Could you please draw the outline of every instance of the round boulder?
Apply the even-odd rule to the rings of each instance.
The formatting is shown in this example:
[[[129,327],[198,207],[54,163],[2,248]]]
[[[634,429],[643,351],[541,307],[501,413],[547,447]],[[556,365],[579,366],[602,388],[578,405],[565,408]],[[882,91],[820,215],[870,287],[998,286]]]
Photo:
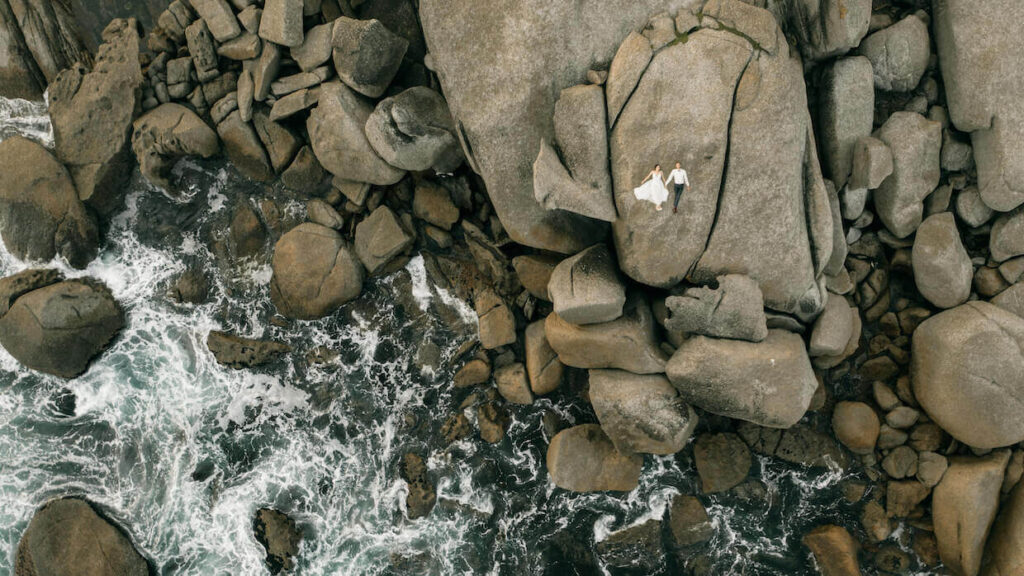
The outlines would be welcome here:
[[[404,170],[421,171],[432,168],[439,173],[450,173],[459,167],[464,159],[461,146],[455,134],[455,126],[446,102],[439,93],[426,87],[417,86],[380,101],[366,121],[366,137],[376,152],[388,163]]]
[[[364,275],[363,269],[352,250],[335,230],[313,223],[304,223],[283,235],[276,245],[272,262],[273,274],[270,287],[272,301],[280,312],[286,316],[303,320],[311,320],[327,316],[342,305],[358,297],[361,291]]]
[[[832,426],[836,436],[848,449],[857,454],[869,454],[873,451],[880,432],[880,421],[874,410],[865,403],[859,402],[844,401],[837,403],[833,413]]]
[[[971,260],[961,241],[952,212],[944,212],[928,217],[917,230],[912,251],[912,260],[915,283],[922,295],[934,305],[940,308],[950,308],[966,302],[970,295],[974,270]]]
[[[124,323],[123,313],[107,287],[95,280],[86,278],[54,283],[22,294],[10,305],[10,309],[0,318],[0,344],[20,362],[31,369],[66,378],[72,378],[84,372],[93,358],[102,351],[121,329]]]
[[[621,454],[598,424],[585,424],[561,431],[551,440],[546,457],[547,468],[553,482],[563,489],[579,492],[604,491],[630,491],[637,486],[643,462],[641,456]]]
[[[19,576],[105,576],[115,574],[121,576],[148,576],[149,570],[146,560],[137,552],[128,538],[117,528],[99,516],[88,503],[80,499],[69,498],[51,501],[37,511],[19,542],[15,564],[15,573]]]
[[[1024,359],[1019,352],[1024,344],[1024,319],[991,304],[981,301],[968,303],[933,316],[921,324],[912,335],[911,373],[915,397],[931,419],[956,439],[974,448],[989,449],[1011,445],[1024,440],[1024,421],[1020,418],[1024,405]]]

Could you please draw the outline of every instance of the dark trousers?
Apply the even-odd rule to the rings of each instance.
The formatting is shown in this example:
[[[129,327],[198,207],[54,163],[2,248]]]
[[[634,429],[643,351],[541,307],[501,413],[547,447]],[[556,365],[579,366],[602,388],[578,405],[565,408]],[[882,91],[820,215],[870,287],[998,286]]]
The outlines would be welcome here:
[[[675,197],[674,200],[674,208],[677,209],[682,193],[686,187],[684,184],[680,184],[676,183],[674,186]]]

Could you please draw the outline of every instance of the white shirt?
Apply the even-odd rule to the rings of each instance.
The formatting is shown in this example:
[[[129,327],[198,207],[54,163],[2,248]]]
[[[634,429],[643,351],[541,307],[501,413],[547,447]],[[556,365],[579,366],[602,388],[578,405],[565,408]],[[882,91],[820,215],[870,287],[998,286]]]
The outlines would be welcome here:
[[[669,183],[682,184],[689,186],[688,176],[686,171],[680,168],[677,168],[672,171],[669,176],[668,181]]]

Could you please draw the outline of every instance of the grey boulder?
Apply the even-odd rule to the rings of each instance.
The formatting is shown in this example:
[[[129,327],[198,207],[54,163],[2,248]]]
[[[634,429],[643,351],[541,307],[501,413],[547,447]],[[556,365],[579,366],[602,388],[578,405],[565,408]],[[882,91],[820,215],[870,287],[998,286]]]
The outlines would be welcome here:
[[[259,36],[265,40],[281,46],[294,47],[302,45],[304,39],[303,20],[303,0],[266,0],[260,21]]]
[[[665,323],[666,330],[687,334],[697,334],[714,337],[739,339],[757,342],[764,340],[768,333],[762,293],[756,282],[746,276],[730,274],[717,278],[717,288],[703,287],[688,288],[682,296],[673,296],[666,299],[666,306],[672,313]]]
[[[0,173],[0,234],[7,249],[16,258],[32,261],[48,261],[60,254],[74,268],[84,268],[97,254],[99,242],[99,232],[94,218],[79,199],[70,175],[63,165],[46,149],[38,143],[20,136],[13,136],[0,143],[0,163],[4,168]]]
[[[859,312],[851,308],[845,298],[837,295],[830,295],[823,312],[816,320],[812,328],[808,352],[811,357],[830,356],[836,356],[842,354],[848,344],[853,333],[854,324],[853,316]]]
[[[803,0],[798,2],[782,2],[776,4],[776,11],[785,28],[796,37],[798,46],[807,57],[813,60],[821,60],[834,56],[843,54],[858,46],[868,31],[872,13],[872,0]]]
[[[668,377],[684,401],[716,414],[774,428],[788,428],[796,424],[804,415],[818,386],[804,343],[799,335],[780,330],[770,330],[768,336],[763,342],[755,343],[695,336],[683,342],[672,357],[667,366]]]
[[[915,15],[909,15],[893,25],[878,31],[865,38],[860,47],[860,53],[870,59],[873,69],[875,86],[878,90],[905,92],[912,90],[918,85],[927,67],[931,53],[928,26]]]
[[[938,186],[941,173],[940,158],[942,135],[941,124],[930,120],[914,112],[897,112],[892,114],[882,127],[877,131],[876,137],[889,146],[893,157],[893,173],[885,179],[874,193],[874,201],[878,216],[889,231],[898,238],[905,238],[915,231],[923,219],[925,198]]]
[[[353,251],[336,231],[318,224],[303,223],[282,236],[275,246],[272,261],[273,274],[270,286],[271,299],[281,314],[296,319],[311,320],[329,315],[342,305],[358,297],[362,289],[364,274],[363,268]]]
[[[389,262],[407,249],[415,239],[402,225],[392,211],[386,206],[380,206],[356,226],[355,237],[355,251],[371,276],[375,274]]]
[[[390,84],[398,70],[409,45],[408,41],[390,30],[377,19],[358,20],[342,16],[335,21],[333,35],[333,59],[336,70],[342,81],[359,93],[372,98],[380,97]]]
[[[379,102],[367,120],[365,128],[367,138],[374,150],[388,163],[403,170],[420,171],[431,169],[440,174],[452,173],[463,163],[464,157],[447,104],[441,95],[427,87],[419,86],[409,89]]]
[[[212,129],[190,109],[175,103],[165,103],[148,112],[135,121],[131,142],[142,173],[154,185],[167,189],[172,188],[169,179],[171,169],[179,158],[189,156],[208,158],[218,153],[220,149],[217,133]]]
[[[601,244],[589,248],[574,256],[564,260],[557,265],[551,275],[547,290],[554,305],[554,310],[564,321],[579,325],[603,323],[611,321],[621,316],[626,299],[625,286],[619,277],[615,261],[607,247]]]
[[[874,88],[871,62],[862,55],[838,59],[827,67],[823,79],[823,89],[820,94],[819,119],[820,117],[822,147],[831,178],[836,187],[841,189],[847,182],[853,167],[855,144],[862,138],[869,137],[872,131],[874,116]]]
[[[598,424],[585,424],[560,431],[550,442],[546,457],[546,465],[552,481],[560,488],[577,492],[612,491],[630,491],[637,486],[643,462],[639,455],[620,453]]]
[[[678,393],[663,375],[638,375],[616,370],[590,370],[589,375],[589,397],[602,428],[621,453],[673,454],[683,449],[690,438],[697,424],[697,416],[693,409],[680,399]]]
[[[938,308],[951,308],[966,302],[971,292],[974,269],[970,258],[961,241],[954,216],[949,211],[929,216],[919,227],[915,236],[912,252],[912,264],[915,283],[921,295]]]
[[[913,332],[910,371],[915,397],[931,419],[956,439],[974,448],[987,449],[1011,445],[1024,440],[1024,422],[1018,416],[1024,408],[1024,361],[1019,353],[1024,341],[1024,319],[989,303],[976,301],[940,313],[926,320]]]

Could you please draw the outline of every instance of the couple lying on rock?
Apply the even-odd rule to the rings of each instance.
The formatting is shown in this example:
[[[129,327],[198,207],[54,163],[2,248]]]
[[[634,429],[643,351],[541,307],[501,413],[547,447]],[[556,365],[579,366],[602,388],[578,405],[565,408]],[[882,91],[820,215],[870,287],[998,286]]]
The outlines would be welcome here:
[[[679,201],[683,191],[690,188],[687,172],[681,168],[681,164],[677,162],[673,170],[665,180],[660,164],[655,165],[654,169],[646,176],[639,187],[634,189],[634,195],[639,200],[645,200],[655,204],[657,212],[663,210],[663,203],[667,200],[669,193],[666,185],[671,182],[674,186],[674,200],[673,213],[677,213]]]

